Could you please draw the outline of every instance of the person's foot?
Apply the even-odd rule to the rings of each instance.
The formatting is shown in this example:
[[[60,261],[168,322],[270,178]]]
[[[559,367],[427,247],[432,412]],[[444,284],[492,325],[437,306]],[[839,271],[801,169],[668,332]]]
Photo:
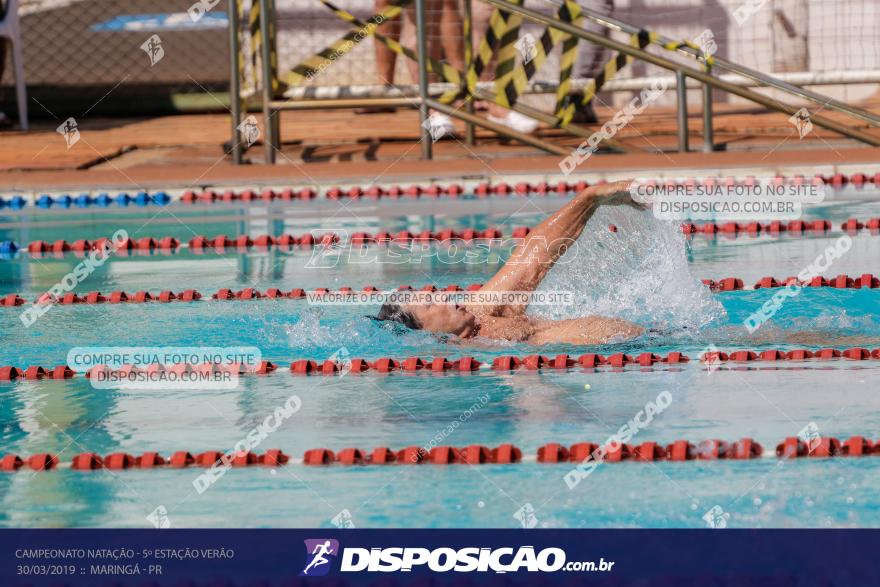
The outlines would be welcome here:
[[[434,111],[430,113],[427,123],[429,131],[433,140],[436,141],[447,136],[451,137],[455,135],[455,128],[450,117],[440,112]]]
[[[568,96],[568,103],[573,103],[575,107],[574,115],[571,122],[579,124],[593,124],[598,122],[598,118],[591,102],[583,106],[583,94],[580,92],[575,92]]]
[[[486,117],[492,122],[503,125],[517,132],[525,134],[531,134],[538,128],[539,124],[536,120],[525,116],[514,111],[510,111],[505,116],[499,116],[490,114]]]

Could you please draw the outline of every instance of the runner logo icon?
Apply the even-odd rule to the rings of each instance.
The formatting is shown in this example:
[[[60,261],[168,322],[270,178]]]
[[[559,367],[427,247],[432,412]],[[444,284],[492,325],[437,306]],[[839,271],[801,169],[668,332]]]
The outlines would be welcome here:
[[[331,539],[305,539],[305,544],[307,555],[307,560],[305,566],[299,576],[324,576],[329,572],[331,559],[337,557],[339,553],[339,544],[337,540]]]

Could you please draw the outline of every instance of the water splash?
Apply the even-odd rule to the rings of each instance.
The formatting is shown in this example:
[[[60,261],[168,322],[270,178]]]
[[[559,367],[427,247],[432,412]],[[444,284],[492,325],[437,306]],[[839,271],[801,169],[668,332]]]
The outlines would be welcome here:
[[[288,343],[291,348],[300,349],[298,348],[320,347],[335,337],[334,329],[327,325],[321,325],[321,319],[323,315],[323,311],[317,308],[308,308],[300,314],[299,319],[295,322],[285,327],[288,338]]]
[[[332,313],[325,314],[324,309],[310,308],[302,312],[297,321],[285,326],[289,348],[297,352],[308,352],[313,356],[329,355],[343,348],[353,354],[375,355],[378,350],[420,348],[433,343],[438,344],[435,336],[425,331],[410,331],[398,324],[389,322],[380,323],[362,314],[341,317]]]
[[[690,271],[685,238],[675,225],[657,220],[648,213],[625,207],[605,207],[599,209],[587,224],[576,245],[551,269],[538,291],[571,291],[577,302],[567,306],[537,306],[530,309],[530,313],[546,318],[561,319],[594,315],[627,319],[646,327],[665,329],[697,329],[724,318],[726,314],[723,307]],[[618,232],[608,231],[609,223],[618,226]]]

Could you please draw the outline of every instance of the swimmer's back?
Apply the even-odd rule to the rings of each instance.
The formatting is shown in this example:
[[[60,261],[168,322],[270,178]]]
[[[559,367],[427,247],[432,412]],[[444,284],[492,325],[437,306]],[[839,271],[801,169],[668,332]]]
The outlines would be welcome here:
[[[553,321],[549,320],[540,320],[533,322],[536,331],[527,339],[527,343],[539,345],[557,343],[582,345],[591,344],[602,344],[631,339],[639,336],[645,331],[642,327],[622,319],[592,316],[580,318]]]
[[[524,316],[504,317],[495,317],[485,316],[481,318],[479,335],[483,337],[518,342],[525,342],[538,345],[557,343],[568,344],[601,344],[634,338],[645,332],[643,328],[625,320],[615,318],[589,317],[561,320],[536,319]]]

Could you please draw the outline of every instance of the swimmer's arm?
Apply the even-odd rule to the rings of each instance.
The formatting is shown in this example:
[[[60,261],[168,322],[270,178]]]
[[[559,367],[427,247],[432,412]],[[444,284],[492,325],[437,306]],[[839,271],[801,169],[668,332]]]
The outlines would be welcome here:
[[[483,292],[534,291],[555,263],[581,234],[585,225],[600,205],[613,204],[633,204],[627,190],[632,181],[627,180],[588,188],[561,209],[546,219],[534,229],[514,251],[509,260],[479,291]],[[525,313],[526,305],[469,305],[468,310],[476,315],[512,315]]]

